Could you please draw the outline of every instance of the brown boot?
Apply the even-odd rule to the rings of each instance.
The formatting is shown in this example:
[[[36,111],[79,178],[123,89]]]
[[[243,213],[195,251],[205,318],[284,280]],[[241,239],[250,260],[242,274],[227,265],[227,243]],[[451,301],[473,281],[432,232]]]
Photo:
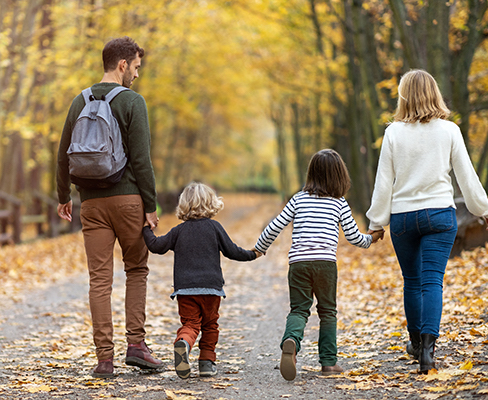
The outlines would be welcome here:
[[[291,381],[295,379],[296,375],[296,344],[294,340],[289,338],[284,341],[282,347],[282,353],[280,365],[280,372],[284,379]]]
[[[97,367],[94,368],[91,375],[96,378],[109,378],[114,376],[114,374],[113,357],[112,359],[104,360],[99,360],[98,363]]]
[[[151,355],[152,351],[151,351],[143,340],[140,344],[129,344],[128,346],[125,363],[128,365],[135,366],[139,367],[143,369],[156,369],[162,366],[162,361],[155,358]]]
[[[331,366],[322,366],[322,375],[325,376],[335,375],[344,372],[343,368],[342,368],[336,364],[337,365]]]

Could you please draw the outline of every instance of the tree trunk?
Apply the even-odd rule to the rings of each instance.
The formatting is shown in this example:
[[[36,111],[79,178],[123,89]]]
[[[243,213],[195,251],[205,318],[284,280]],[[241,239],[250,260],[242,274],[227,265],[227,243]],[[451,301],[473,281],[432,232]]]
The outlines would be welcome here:
[[[383,135],[384,127],[379,125],[379,121],[381,113],[381,109],[376,88],[377,83],[381,80],[381,76],[378,76],[379,64],[376,54],[376,49],[374,46],[374,36],[373,25],[369,19],[364,9],[362,0],[353,0],[351,10],[351,19],[354,42],[361,78],[360,82],[364,99],[365,107],[363,107],[364,124],[362,124],[364,145],[367,164],[363,170],[364,172],[363,178],[369,192],[372,192],[378,154],[374,146],[375,141]],[[376,74],[377,80],[374,79]]]
[[[321,108],[322,98],[321,88],[324,74],[319,65],[316,66],[316,78],[315,85],[317,90],[313,93],[314,101],[315,118],[314,125],[314,146],[316,151],[320,150],[322,146],[323,120]],[[322,57],[324,57],[323,38],[322,28],[319,19],[316,8],[316,0],[309,0],[310,12],[315,34],[316,48],[317,53]]]
[[[32,42],[36,16],[40,8],[40,4],[39,0],[30,0],[24,10],[25,18],[19,32],[16,16],[12,22],[12,31],[11,33],[12,45],[9,51],[10,57],[10,64],[5,74],[2,78],[2,87],[6,86],[7,82],[13,83],[12,97],[8,99],[1,99],[8,105],[5,108],[5,115],[12,113],[15,115],[14,119],[21,119],[26,115],[27,109],[26,107],[27,103],[26,95],[22,94],[26,76],[29,50]],[[23,140],[19,131],[16,129],[10,132],[6,132],[7,144],[3,151],[2,166],[0,184],[0,189],[13,195],[25,187],[24,165],[21,161],[23,158]],[[15,16],[20,11],[16,6],[13,11]]]
[[[427,69],[435,78],[443,95],[447,100],[451,99],[452,95],[450,78],[451,74],[450,68],[449,31],[450,7],[449,3],[444,0],[429,0],[426,15],[426,28],[427,34],[426,47],[428,56],[427,61]]]
[[[288,170],[287,152],[286,145],[286,140],[284,128],[284,122],[285,114],[282,102],[277,105],[271,105],[271,119],[274,125],[277,148],[279,172],[280,188],[280,193],[283,200],[287,200],[290,193],[290,184]]]
[[[351,85],[348,91],[348,101],[345,112],[346,126],[349,134],[350,162],[349,169],[353,185],[351,189],[352,193],[352,202],[355,208],[360,212],[365,212],[369,206],[370,200],[370,192],[365,177],[365,161],[362,150],[362,136],[364,128],[367,128],[368,123],[365,117],[365,111],[361,95],[363,88],[361,81],[361,72],[359,66],[357,51],[354,42],[354,28],[352,13],[351,3],[349,0],[344,2],[344,6],[345,22],[344,27],[345,47],[349,59],[348,68],[349,66],[348,74]]]
[[[41,159],[41,155],[45,145],[44,135],[37,131],[30,143],[30,159],[35,163],[29,173],[29,182],[28,189],[30,192],[41,191],[41,185],[43,173],[46,168]],[[42,33],[38,39],[38,44],[40,55],[38,62],[39,65],[44,64],[47,50],[50,48],[54,38],[54,30],[51,17],[51,9],[53,0],[43,0],[42,7],[42,13],[40,27]],[[48,76],[44,70],[35,70],[35,76],[30,93],[36,95],[29,98],[36,98],[32,107],[34,111],[33,119],[39,123],[47,123],[46,118],[49,114],[50,105],[46,101],[39,92],[39,88],[44,87],[48,82]],[[49,176],[49,180],[54,180],[55,176]],[[31,108],[28,100],[26,108]]]
[[[469,10],[468,20],[466,25],[468,31],[461,49],[454,52],[449,59],[452,60],[452,101],[453,107],[461,116],[460,126],[468,151],[470,150],[469,135],[469,118],[471,110],[469,101],[468,78],[471,65],[475,51],[483,39],[483,33],[480,28],[481,22],[487,10],[488,5],[487,1],[468,0]]]
[[[403,0],[388,0],[393,14],[395,25],[398,30],[404,53],[409,68],[426,68],[426,61],[419,42],[419,38],[416,33],[414,25],[415,23],[409,16]],[[421,39],[424,40],[424,35]]]
[[[290,106],[292,113],[292,118],[291,122],[296,163],[297,173],[299,184],[302,185],[305,183],[307,165],[303,150],[302,138],[300,126],[300,109],[299,105],[296,101],[292,101]]]

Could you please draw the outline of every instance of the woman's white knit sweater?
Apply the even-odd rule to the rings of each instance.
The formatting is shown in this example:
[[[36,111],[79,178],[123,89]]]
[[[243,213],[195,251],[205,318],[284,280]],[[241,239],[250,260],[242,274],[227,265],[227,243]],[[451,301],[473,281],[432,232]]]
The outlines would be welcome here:
[[[455,123],[445,120],[437,119],[426,123],[412,123],[394,122],[386,128],[381,150],[371,206],[366,215],[370,221],[370,230],[378,230],[389,224],[391,214],[414,211],[423,209],[455,207],[453,196],[454,192],[449,173],[453,170],[469,211],[476,216],[488,216],[488,198],[472,165],[459,127]]]

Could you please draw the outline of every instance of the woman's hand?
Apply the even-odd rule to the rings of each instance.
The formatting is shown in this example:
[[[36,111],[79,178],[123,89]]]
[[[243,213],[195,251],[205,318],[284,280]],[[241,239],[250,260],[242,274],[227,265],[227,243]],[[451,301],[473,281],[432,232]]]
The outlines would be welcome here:
[[[369,229],[367,233],[372,235],[373,241],[372,239],[372,243],[376,243],[379,239],[383,240],[385,232],[383,228],[382,230],[374,230],[376,231],[370,230]]]

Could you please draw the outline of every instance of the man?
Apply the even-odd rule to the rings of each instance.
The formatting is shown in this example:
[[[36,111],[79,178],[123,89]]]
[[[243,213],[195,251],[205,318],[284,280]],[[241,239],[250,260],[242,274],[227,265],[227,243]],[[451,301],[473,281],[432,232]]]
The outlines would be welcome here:
[[[88,189],[77,187],[82,201],[80,214],[90,280],[89,299],[93,325],[93,334],[98,364],[92,372],[95,377],[113,377],[113,362],[114,352],[111,296],[113,277],[113,250],[116,238],[121,246],[126,276],[126,294],[125,298],[127,351],[126,364],[146,369],[154,369],[161,366],[162,362],[152,357],[151,352],[145,343],[145,313],[148,252],[141,232],[146,220],[152,228],[157,226],[155,179],[150,157],[150,135],[146,104],[142,96],[131,90],[126,90],[117,95],[110,104],[114,115],[118,122],[128,160],[128,164],[120,182],[108,188],[100,189]],[[92,87],[93,96],[97,99],[107,95],[112,89],[120,85],[129,88],[137,77],[144,51],[130,38],[125,37],[108,41],[102,53],[104,69],[103,79]],[[58,213],[61,218],[71,221],[72,203],[70,196],[70,181],[67,151],[70,144],[73,127],[85,104],[82,94],[74,99],[67,116],[59,147],[57,171]]]

